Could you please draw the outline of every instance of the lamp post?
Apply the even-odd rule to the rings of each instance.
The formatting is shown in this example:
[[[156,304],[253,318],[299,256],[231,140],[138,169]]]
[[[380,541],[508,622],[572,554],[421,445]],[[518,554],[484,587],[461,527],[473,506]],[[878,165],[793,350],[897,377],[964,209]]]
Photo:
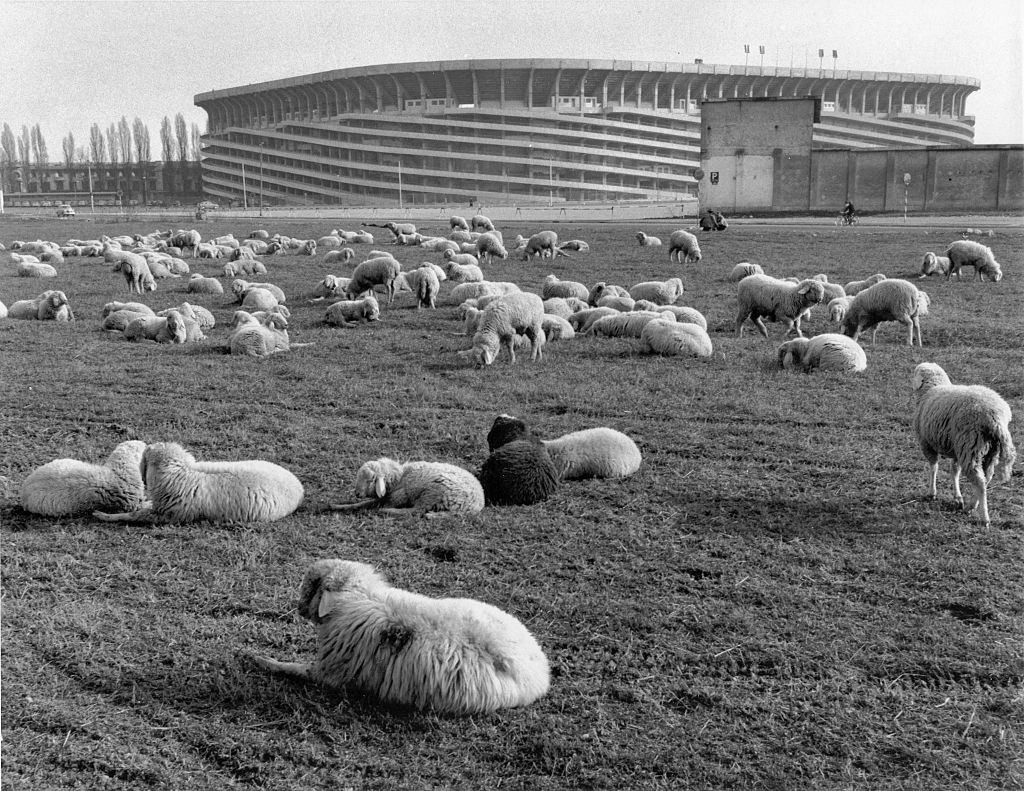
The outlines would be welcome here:
[[[833,65],[833,79],[836,75],[836,67],[838,55],[837,50],[833,49],[832,51]]]
[[[750,47],[748,44],[744,44],[745,61],[744,66],[744,74],[746,74],[747,70],[749,55],[750,51]]]
[[[763,72],[763,67],[765,51],[765,45],[759,45],[760,61],[760,67]]]
[[[260,150],[259,169],[259,216],[263,217],[263,193],[264,189],[263,182],[263,163],[265,142],[261,142],[259,145]]]

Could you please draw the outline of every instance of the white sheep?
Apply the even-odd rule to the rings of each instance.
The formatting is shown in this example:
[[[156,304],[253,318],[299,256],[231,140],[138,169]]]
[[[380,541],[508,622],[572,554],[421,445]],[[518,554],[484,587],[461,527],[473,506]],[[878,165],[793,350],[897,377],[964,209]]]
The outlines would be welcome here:
[[[845,284],[844,288],[846,296],[854,296],[862,291],[883,280],[887,279],[883,273],[878,273],[863,280],[850,282]]]
[[[629,288],[629,296],[635,300],[647,300],[658,305],[672,305],[683,295],[684,291],[682,280],[676,276],[664,281],[646,281],[638,283]]]
[[[623,337],[640,338],[645,325],[653,320],[662,319],[674,322],[673,314],[650,311],[632,311],[630,312],[620,312],[597,319],[587,329],[586,334],[602,337]]]
[[[75,318],[66,294],[62,291],[52,290],[47,290],[34,299],[15,301],[8,309],[8,316],[13,319],[50,320],[61,322],[74,321]]]
[[[317,627],[317,658],[311,663],[286,663],[259,656],[252,657],[264,669],[334,688],[352,688],[390,705],[404,706],[444,714],[473,714],[526,705],[543,696],[549,688],[550,674],[547,659],[534,637],[518,619],[491,605],[473,599],[453,598],[437,599],[391,587],[381,575],[367,564],[334,559],[317,561],[306,572],[299,594],[298,611]]]
[[[476,256],[480,261],[484,261],[488,264],[493,263],[493,258],[508,259],[508,253],[504,245],[500,236],[494,231],[490,231],[479,236],[473,245]]]
[[[573,303],[568,302],[566,298],[556,297],[543,298],[544,311],[546,315],[556,315],[566,319],[578,311],[575,306],[577,304],[583,304],[585,309],[585,303],[579,300]]]
[[[561,251],[570,250],[582,252],[590,252],[590,244],[583,240],[573,239],[560,243],[557,248]]]
[[[403,273],[410,289],[416,297],[417,309],[426,308],[436,308],[437,297],[440,292],[440,280],[434,269],[434,265],[424,264],[414,270]]]
[[[542,350],[545,340],[543,329],[543,302],[537,294],[520,292],[504,296],[492,302],[485,308],[477,331],[473,338],[473,345],[471,349],[459,353],[462,357],[474,360],[478,366],[491,365],[497,357],[502,345],[508,350],[510,366],[515,363],[514,341],[517,334],[524,334],[531,340],[531,360],[540,361],[543,356]]]
[[[639,246],[644,247],[659,247],[663,244],[661,238],[654,236],[650,236],[642,232],[637,232],[635,235]]]
[[[224,290],[222,285],[216,278],[206,277],[198,273],[193,273],[187,282],[186,287],[186,293],[211,294],[223,294]]]
[[[740,281],[737,287],[737,297],[739,308],[735,324],[738,337],[742,337],[744,323],[748,318],[752,320],[764,337],[769,338],[763,319],[774,322],[781,321],[787,324],[786,335],[795,330],[798,336],[802,337],[801,322],[807,310],[822,301],[824,293],[823,285],[819,280],[809,279],[794,283],[776,279],[766,275],[751,275]]]
[[[253,316],[245,311],[236,311],[232,322],[235,328],[229,339],[229,353],[263,358],[276,353],[289,351],[291,345],[287,330],[288,324],[287,318],[279,313],[267,313],[262,318]]]
[[[479,266],[479,261],[476,256],[468,253],[459,253],[452,249],[448,249],[443,252],[443,257],[444,261],[451,261],[460,265],[468,265]]]
[[[683,230],[676,230],[671,234],[669,244],[669,256],[670,262],[684,263],[697,262],[701,261],[702,255],[696,235]]]
[[[575,335],[575,331],[566,318],[548,313],[545,313],[542,318],[542,328],[546,342],[550,342],[562,340],[569,340],[573,339]],[[517,336],[517,340],[525,340],[525,336]]]
[[[296,476],[281,466],[263,460],[199,462],[179,444],[171,442],[149,444],[142,455],[140,466],[150,504],[129,512],[116,514],[93,513],[95,517],[104,521],[149,521],[175,523],[187,523],[203,520],[233,522],[275,521],[289,515],[298,508],[304,497],[303,486]]]
[[[568,321],[577,333],[585,334],[596,321],[605,316],[615,315],[621,312],[609,307],[596,307],[579,311],[568,317]]]
[[[987,500],[987,485],[994,479],[998,482],[1009,482],[1016,454],[1009,426],[1012,416],[1011,408],[1000,395],[988,387],[977,385],[953,385],[944,370],[935,363],[921,363],[916,367],[912,379],[912,387],[916,400],[913,425],[923,453],[929,465],[929,494],[932,499],[937,499],[937,477],[939,456],[953,459],[953,488],[957,503],[968,513],[977,508],[980,521],[987,526],[990,522]],[[973,498],[964,503],[959,484],[961,472],[965,474],[968,485],[973,491]]]
[[[86,514],[96,511],[122,512],[140,507],[145,499],[144,483],[140,471],[140,463],[147,444],[133,440],[120,443],[102,463],[94,464],[68,458],[54,460],[34,470],[24,481],[21,488],[21,506],[28,512],[48,516],[68,516]]]
[[[560,280],[555,274],[548,274],[541,285],[542,298],[546,300],[552,298],[574,298],[586,301],[589,296],[589,290],[583,283],[569,280]]]
[[[323,256],[322,263],[327,264],[339,262],[346,263],[355,257],[355,252],[351,247],[347,247],[337,250],[330,250]]]
[[[552,440],[544,440],[543,445],[548,452],[562,480],[572,480],[588,478],[618,478],[630,476],[639,469],[642,459],[640,451],[635,442],[624,433],[607,427],[596,427],[568,433]]]
[[[105,304],[102,309],[101,317],[104,318],[116,311],[129,311],[144,315],[155,315],[153,309],[143,303],[133,302],[123,302],[113,301]]]
[[[442,267],[448,281],[454,284],[470,282],[482,282],[484,278],[481,268],[477,265],[469,264],[462,265],[457,263],[452,260],[446,260]]]
[[[472,217],[470,221],[470,231],[476,231],[479,229],[485,232],[493,232],[495,229],[493,222],[487,217],[481,214],[477,214]]]
[[[677,322],[688,323],[694,324],[706,331],[708,326],[706,318],[699,311],[692,307],[675,305],[664,305],[647,308],[659,313],[671,313]],[[635,309],[639,309],[640,303],[634,306]]]
[[[253,287],[245,291],[241,304],[242,309],[250,312],[257,311],[271,311],[275,307],[281,304],[273,292],[267,289],[257,287]]]
[[[670,356],[692,356],[710,358],[714,352],[709,334],[697,324],[675,322],[662,317],[648,322],[644,327],[640,335],[641,351]]]
[[[842,372],[857,372],[865,370],[867,366],[866,354],[861,346],[848,336],[837,333],[824,333],[809,339],[805,337],[794,339],[782,344],[777,351],[778,366],[787,369],[797,369],[807,372],[817,369]]]
[[[449,226],[452,230],[459,229],[467,231],[470,230],[470,225],[464,217],[456,215],[452,215],[449,219]]]
[[[309,296],[311,301],[320,301],[329,297],[337,297],[345,293],[345,290],[350,282],[351,278],[327,274],[316,286]]]
[[[603,281],[596,283],[590,290],[587,299],[588,304],[592,306],[598,306],[598,301],[603,298],[609,296],[614,296],[629,297],[629,291],[625,287],[608,284]]]
[[[747,262],[741,262],[734,266],[727,278],[728,282],[738,282],[748,276],[755,274],[764,274],[763,268],[758,264]]]
[[[939,256],[930,251],[924,254],[919,280],[936,273],[948,276],[950,272],[951,265],[950,258],[943,256]]]
[[[158,316],[169,318],[172,313],[177,313],[183,320],[186,332],[185,342],[195,342],[205,340],[206,337],[203,332],[203,325],[208,324],[208,328],[214,327],[214,319],[208,311],[200,306],[194,306],[184,301],[181,305],[157,312]]]
[[[829,317],[829,321],[841,327],[844,323],[845,317],[855,296],[847,296],[836,298],[828,302],[827,307]]]
[[[913,346],[915,333],[918,346],[922,345],[920,317],[928,314],[929,298],[926,292],[920,290],[907,280],[887,278],[856,294],[844,318],[843,333],[857,340],[864,330],[872,329],[872,343],[874,344],[879,322],[895,321],[903,323],[908,329],[908,345]]]
[[[557,232],[549,230],[545,230],[534,234],[529,237],[523,250],[522,260],[527,260],[536,256],[542,258],[553,258],[559,256],[569,257],[567,253],[559,247]]]
[[[371,293],[359,299],[353,300],[341,300],[329,305],[324,318],[325,323],[333,326],[354,327],[359,323],[366,322],[378,321],[380,317],[380,309],[378,301]]]
[[[482,297],[488,295],[506,295],[520,292],[519,286],[513,282],[499,281],[483,281],[458,284],[450,291],[448,298],[451,303],[458,305],[468,299]]]
[[[1002,279],[1002,270],[990,248],[972,240],[956,240],[945,250],[945,256],[949,258],[950,264],[949,270],[946,274],[947,280],[954,274],[958,280],[962,279],[960,270],[964,266],[971,266],[975,268],[975,279],[985,280],[986,276],[996,282]]]
[[[247,293],[252,289],[257,288],[269,290],[280,304],[286,303],[286,297],[282,289],[274,284],[265,282],[251,282],[241,279],[236,279],[232,281],[231,290],[239,304],[243,302]]]
[[[346,294],[353,299],[377,285],[383,285],[387,297],[387,303],[392,304],[396,287],[395,282],[401,273],[401,266],[397,260],[389,256],[370,258],[362,262],[355,267],[350,281],[346,288]]]
[[[386,457],[364,463],[358,470],[354,487],[355,496],[362,499],[355,503],[331,506],[334,510],[351,511],[375,508],[387,513],[396,514],[411,512],[429,517],[445,513],[470,514],[478,513],[484,509],[484,492],[478,479],[469,471],[450,463],[417,461],[402,463]]]
[[[143,340],[152,340],[159,343],[184,344],[188,339],[188,330],[185,319],[179,311],[172,309],[164,316],[139,316],[133,319],[125,326],[124,333],[125,339],[130,341]]]
[[[45,278],[57,277],[57,270],[51,265],[47,263],[22,262],[17,264],[17,275],[20,277]]]

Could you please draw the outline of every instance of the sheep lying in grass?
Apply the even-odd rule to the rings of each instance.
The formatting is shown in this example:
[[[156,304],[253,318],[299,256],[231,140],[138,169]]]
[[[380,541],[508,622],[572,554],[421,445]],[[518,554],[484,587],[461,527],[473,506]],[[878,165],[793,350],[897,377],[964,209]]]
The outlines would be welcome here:
[[[576,312],[587,309],[586,301],[573,297],[561,298],[563,297],[550,297],[543,299],[544,310],[546,314],[555,315],[567,319]]]
[[[990,522],[987,500],[987,485],[994,479],[998,482],[1009,482],[1016,454],[1009,426],[1013,416],[1009,406],[998,393],[988,387],[976,385],[953,385],[944,370],[934,363],[922,363],[917,366],[912,377],[912,386],[916,401],[913,425],[923,453],[929,465],[929,494],[932,499],[937,499],[937,477],[939,456],[953,459],[953,486],[956,502],[967,512],[978,509],[979,520],[987,526]],[[969,486],[973,491],[972,499],[964,503],[959,484],[961,472],[965,474]]]
[[[57,270],[52,265],[45,263],[22,262],[17,264],[17,275],[20,277],[43,278],[48,278],[57,277]]]
[[[590,290],[587,297],[587,303],[592,306],[598,306],[598,302],[603,298],[611,296],[629,297],[629,291],[625,287],[609,284],[603,281],[598,281]]]
[[[333,688],[351,688],[379,699],[383,704],[412,707],[440,714],[477,714],[530,704],[546,693],[551,679],[547,660],[536,640],[519,620],[494,606],[472,599],[447,598],[437,599],[394,588],[369,565],[336,559],[316,561],[307,571],[300,590],[298,612],[317,627],[317,658],[311,663],[286,663],[259,656],[253,658],[263,669]]]
[[[590,252],[590,244],[583,240],[575,239],[562,242],[557,246],[560,251],[570,250],[582,252]]]
[[[129,322],[124,329],[124,338],[129,341],[150,340],[160,343],[183,344],[188,340],[188,331],[185,319],[179,311],[173,309],[168,311],[166,316],[139,316]]]
[[[996,282],[1002,279],[1002,273],[1000,265],[995,259],[991,249],[977,242],[969,240],[957,240],[950,244],[944,254],[950,261],[949,271],[945,274],[948,280],[953,274],[961,281],[961,267],[966,266],[971,266],[975,268],[975,279],[985,280],[986,276]]]
[[[583,283],[569,280],[560,280],[555,274],[548,274],[541,285],[542,298],[546,300],[553,298],[574,298],[586,301],[589,296],[589,290]]]
[[[601,337],[622,337],[639,338],[644,328],[648,322],[659,319],[663,319],[675,322],[674,317],[669,313],[664,314],[653,311],[633,311],[629,312],[620,312],[599,318],[591,324],[585,334]]]
[[[863,280],[850,282],[844,285],[845,294],[848,296],[854,296],[862,291],[883,280],[887,279],[885,274],[878,273]]]
[[[665,318],[660,318],[648,322],[640,333],[641,351],[668,356],[682,356],[711,357],[713,353],[712,342],[706,330],[696,324],[671,321]]]
[[[641,307],[642,303],[638,302],[634,307],[636,309],[648,309],[661,314],[668,313],[672,314],[677,322],[694,324],[707,331],[707,322],[705,317],[699,311],[692,307],[675,305],[666,305],[649,307],[647,304]]]
[[[525,334],[531,340],[531,359],[540,362],[545,338],[542,326],[544,312],[542,299],[536,294],[520,292],[501,297],[492,302],[485,308],[471,349],[458,353],[463,357],[474,360],[479,367],[491,365],[497,357],[503,345],[508,351],[510,365],[515,364],[514,340],[517,334]]]
[[[513,282],[497,281],[483,281],[459,284],[449,292],[448,299],[451,304],[461,304],[468,299],[475,299],[487,296],[503,296],[520,292],[519,286]]]
[[[209,327],[213,327],[214,321],[212,315],[204,308],[193,306],[188,302],[184,302],[179,306],[159,311],[156,316],[168,318],[176,312],[184,324],[185,330],[185,342],[191,343],[207,339],[202,329],[208,318]]]
[[[924,256],[919,279],[924,278],[937,273],[949,277],[951,264],[949,258],[944,256],[939,256],[932,252],[927,252]]]
[[[402,463],[386,457],[364,463],[357,472],[354,490],[359,502],[332,506],[333,510],[352,511],[374,508],[391,514],[411,512],[429,517],[443,513],[474,514],[484,509],[484,493],[477,478],[467,470],[449,463],[418,461]]]
[[[446,260],[442,268],[448,281],[453,284],[472,282],[484,282],[484,277],[481,269],[479,266],[471,264],[460,264],[456,263],[452,260]]]
[[[676,230],[671,234],[669,244],[669,256],[670,262],[682,263],[699,262],[703,256],[696,236],[684,230]]]
[[[655,236],[650,236],[642,232],[638,232],[634,235],[640,247],[655,247],[662,246],[662,240]]]
[[[322,260],[323,264],[337,263],[338,262],[345,263],[355,258],[355,251],[349,247],[338,250],[331,250],[326,253]]]
[[[54,460],[36,469],[26,478],[21,488],[21,504],[23,509],[32,513],[49,516],[67,516],[88,514],[94,511],[119,512],[137,509],[145,499],[144,483],[139,469],[146,443],[139,441],[128,441],[119,444],[101,465],[67,458]]]
[[[229,339],[229,353],[262,358],[277,353],[289,351],[292,346],[287,332],[288,322],[286,317],[280,313],[261,312],[258,316],[244,311],[235,311],[232,324],[235,328]]]
[[[264,289],[269,291],[274,296],[278,303],[284,304],[286,301],[286,297],[282,289],[272,283],[262,282],[251,282],[241,279],[236,279],[232,281],[231,290],[238,304],[242,304],[249,292],[253,289]]]
[[[530,505],[545,500],[558,489],[560,480],[559,473],[542,441],[526,428],[519,425],[522,421],[507,415],[501,415],[494,421],[487,438],[490,454],[482,466],[479,476],[487,505]]]
[[[15,301],[8,309],[8,317],[14,319],[22,319],[65,322],[76,320],[67,297],[63,291],[49,290],[44,292],[34,299]]]
[[[727,278],[728,282],[738,282],[748,276],[755,274],[764,274],[763,268],[758,264],[746,262],[741,262],[734,266]]]
[[[753,321],[762,335],[768,339],[768,332],[762,319],[774,322],[781,321],[787,324],[786,336],[793,331],[802,337],[801,322],[807,310],[823,300],[824,286],[819,280],[809,279],[794,283],[776,279],[766,275],[751,275],[738,282],[737,297],[739,307],[735,324],[738,337],[742,337],[744,323],[748,318]]]
[[[626,312],[633,311],[636,307],[636,301],[628,296],[619,296],[607,295],[598,300],[597,307],[610,307],[619,312]]]
[[[778,365],[785,369],[797,369],[807,372],[817,369],[842,372],[857,372],[865,370],[867,366],[866,356],[862,347],[848,336],[836,333],[825,333],[810,338],[797,338],[782,344],[777,351]]]
[[[903,323],[908,329],[908,345],[913,346],[916,329],[917,345],[922,346],[919,318],[928,314],[929,296],[908,281],[900,279],[885,279],[856,295],[850,305],[844,318],[843,333],[857,340],[864,330],[873,330],[872,341],[874,345],[878,323],[892,321]]]
[[[326,324],[343,327],[354,327],[363,322],[379,321],[380,317],[380,308],[377,299],[371,294],[356,300],[341,300],[330,305],[325,314],[324,320]]]
[[[683,295],[684,291],[682,280],[676,276],[664,281],[645,281],[636,284],[629,289],[629,296],[635,300],[647,300],[658,305],[672,305]]]
[[[249,522],[272,521],[288,516],[298,508],[304,496],[303,485],[290,471],[276,464],[262,460],[199,462],[179,444],[171,442],[149,444],[142,455],[140,467],[150,505],[125,513],[112,514],[94,513],[95,517],[104,521],[150,521],[174,523],[186,523],[204,520],[231,522]]]
[[[569,340],[575,337],[575,332],[571,324],[565,318],[551,314],[545,313],[542,319],[542,330],[544,334],[546,342],[550,342],[562,340]],[[524,336],[517,336],[517,340],[526,340]]]
[[[197,273],[193,273],[187,282],[186,287],[186,293],[211,294],[223,294],[224,290],[222,285],[216,278],[206,277]]]
[[[586,334],[595,322],[603,317],[617,314],[620,312],[613,308],[607,307],[598,307],[579,311],[568,317],[569,323],[577,333]]]

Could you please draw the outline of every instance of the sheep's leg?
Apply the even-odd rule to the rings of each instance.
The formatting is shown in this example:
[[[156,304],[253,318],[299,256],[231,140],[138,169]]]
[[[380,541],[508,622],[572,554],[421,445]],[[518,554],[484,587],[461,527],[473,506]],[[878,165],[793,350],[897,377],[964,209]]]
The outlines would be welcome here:
[[[953,474],[952,479],[955,503],[961,508],[964,508],[964,503],[960,483],[962,468],[960,464],[954,460],[953,465]]]
[[[153,513],[151,505],[144,505],[135,511],[119,513],[107,513],[100,511],[93,511],[93,517],[101,521],[112,522],[140,522],[155,521],[155,517]]]
[[[965,507],[965,511],[972,511],[977,507],[979,519],[987,527],[990,523],[990,519],[987,506],[987,493],[984,474],[979,467],[976,465],[968,469],[966,476],[968,484],[974,489],[972,500],[969,508]]]
[[[253,654],[249,655],[253,662],[267,670],[289,676],[304,681],[308,681],[313,680],[312,667],[309,663],[282,662],[266,657]]]
[[[923,346],[923,343],[921,334],[921,330],[918,316],[914,316],[912,319],[911,338],[913,338],[914,331],[916,328],[917,339],[919,347]],[[911,341],[911,347],[913,344]]]
[[[506,338],[502,338],[501,343],[507,348],[509,357],[509,364],[514,366],[516,359],[514,349],[514,335]]]
[[[759,331],[766,340],[769,336],[768,330],[764,324],[761,316],[757,316],[754,318],[754,322],[758,328]]]
[[[929,472],[929,496],[931,500],[936,500],[938,496],[937,490],[938,458],[936,457],[929,460],[928,464]]]
[[[353,503],[339,504],[331,504],[329,507],[331,511],[351,512],[368,509],[376,506],[380,501],[376,499],[369,499]]]
[[[736,330],[738,338],[742,338],[743,330],[743,326],[747,318],[747,312],[742,312],[737,316],[736,323]]]

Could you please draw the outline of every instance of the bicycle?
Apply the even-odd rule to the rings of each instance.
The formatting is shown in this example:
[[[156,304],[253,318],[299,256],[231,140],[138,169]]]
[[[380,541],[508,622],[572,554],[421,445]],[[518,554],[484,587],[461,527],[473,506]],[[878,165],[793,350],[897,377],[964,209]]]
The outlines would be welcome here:
[[[850,215],[839,213],[835,220],[835,225],[839,226],[856,225],[858,222],[856,215]]]

